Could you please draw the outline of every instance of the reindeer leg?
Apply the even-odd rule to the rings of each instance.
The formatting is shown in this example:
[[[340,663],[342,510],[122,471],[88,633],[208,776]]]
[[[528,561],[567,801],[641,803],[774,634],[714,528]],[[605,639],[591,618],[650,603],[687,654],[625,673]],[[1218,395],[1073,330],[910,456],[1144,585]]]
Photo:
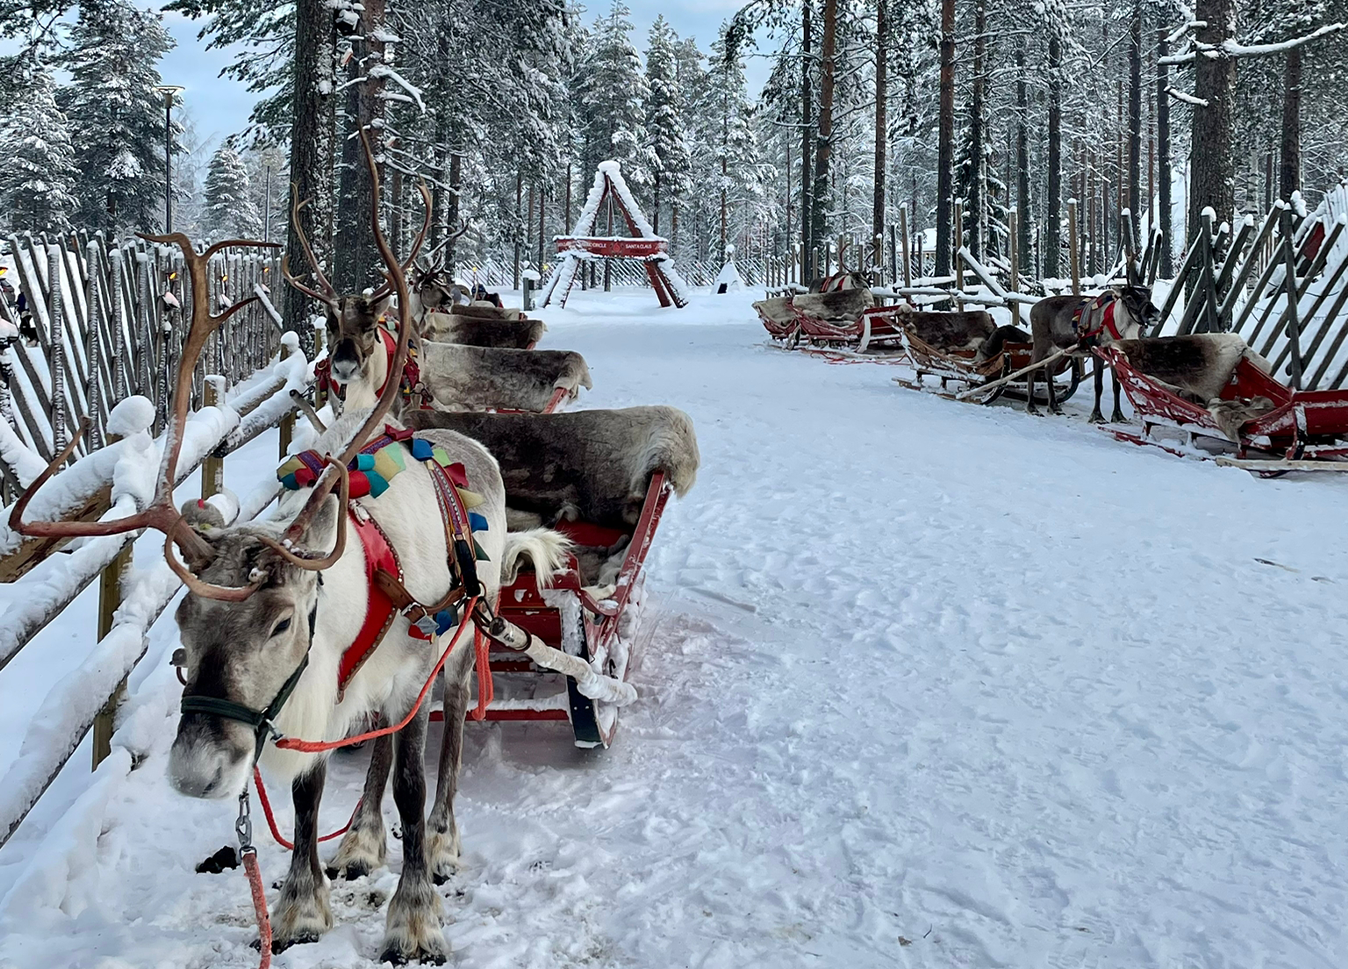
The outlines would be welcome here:
[[[386,932],[380,961],[401,964],[413,959],[441,965],[447,957],[448,949],[441,930],[441,899],[432,882],[427,864],[425,838],[425,812],[426,789],[424,765],[424,750],[429,711],[424,705],[416,717],[396,736],[393,793],[402,823],[403,869],[397,888],[390,902],[386,922]]]
[[[473,668],[474,651],[464,644],[457,649],[454,662],[446,666],[444,674],[444,732],[440,756],[435,800],[428,823],[428,863],[435,884],[442,884],[457,870],[461,849],[461,841],[454,814],[453,805],[461,763],[465,716],[468,704],[470,679]]]
[[[1114,402],[1113,411],[1110,420],[1114,423],[1122,423],[1126,420],[1121,408],[1121,400],[1122,392],[1121,383],[1117,373],[1111,368]]]
[[[1039,415],[1039,410],[1035,401],[1035,388],[1038,369],[1029,371],[1027,378],[1027,402],[1026,413],[1032,415]]]
[[[1044,372],[1048,398],[1048,410],[1051,415],[1060,415],[1063,413],[1061,407],[1058,402],[1056,392],[1056,383],[1053,375],[1046,366]]]
[[[382,812],[382,802],[393,760],[392,736],[385,735],[374,740],[370,763],[359,809],[327,869],[328,877],[334,878],[341,874],[347,881],[359,878],[384,865],[386,857],[386,836]]]
[[[311,771],[296,778],[292,786],[292,793],[296,823],[291,865],[272,915],[273,935],[273,951],[278,952],[291,945],[317,941],[333,924],[329,901],[329,888],[318,855],[317,816],[326,776],[326,761],[320,759]]]
[[[1104,363],[1098,356],[1094,361],[1093,373],[1094,395],[1094,404],[1093,409],[1088,419],[1092,423],[1105,423],[1100,407],[1103,390],[1103,369]]]

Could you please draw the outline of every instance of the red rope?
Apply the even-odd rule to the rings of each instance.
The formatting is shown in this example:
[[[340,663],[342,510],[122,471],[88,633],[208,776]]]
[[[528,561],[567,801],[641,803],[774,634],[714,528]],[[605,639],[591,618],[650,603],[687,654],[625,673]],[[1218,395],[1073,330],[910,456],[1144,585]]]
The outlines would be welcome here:
[[[478,685],[478,702],[476,707],[470,714],[475,721],[484,721],[488,707],[494,698],[494,684],[489,664],[490,640],[479,629],[475,631],[475,644]]]
[[[259,770],[255,763],[253,770],[254,781],[261,805],[271,833],[277,844],[287,850],[293,850],[294,846],[292,842],[286,840],[280,832]],[[318,838],[319,843],[326,842],[342,835],[348,830],[361,806],[359,799],[347,823],[339,829]]]
[[[404,719],[393,725],[336,741],[315,742],[289,738],[283,738],[276,741],[276,746],[281,749],[295,750],[307,753],[316,753],[352,745],[357,743],[395,733],[404,728],[415,716],[463,631],[465,624],[471,622],[478,602],[478,597],[473,597],[465,603],[462,619],[450,638],[450,642],[440,657],[421,690],[414,705]]]
[[[272,953],[272,932],[269,920],[265,892],[255,851],[250,849],[243,853],[242,860],[249,883],[259,931],[260,955],[259,969],[270,969]]]

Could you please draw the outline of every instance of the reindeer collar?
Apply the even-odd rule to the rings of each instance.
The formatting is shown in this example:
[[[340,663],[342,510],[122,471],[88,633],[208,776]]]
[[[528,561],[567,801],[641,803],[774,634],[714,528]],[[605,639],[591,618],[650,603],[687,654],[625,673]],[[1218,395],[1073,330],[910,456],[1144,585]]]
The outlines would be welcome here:
[[[1115,311],[1119,301],[1113,291],[1107,290],[1095,298],[1082,301],[1074,312],[1072,321],[1073,327],[1079,340],[1084,341],[1095,339],[1107,329],[1114,341],[1123,339],[1115,322]],[[1097,325],[1091,327],[1091,323],[1097,320]]]

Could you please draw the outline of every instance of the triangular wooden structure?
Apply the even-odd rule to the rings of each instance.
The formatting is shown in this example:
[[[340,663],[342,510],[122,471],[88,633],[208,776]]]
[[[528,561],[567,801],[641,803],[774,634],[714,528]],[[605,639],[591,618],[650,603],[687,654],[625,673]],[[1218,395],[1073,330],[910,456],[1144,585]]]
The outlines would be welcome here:
[[[542,305],[547,306],[556,295],[560,306],[564,306],[577,276],[586,261],[597,258],[625,258],[641,260],[661,305],[687,306],[683,283],[668,252],[667,240],[657,235],[637,205],[624,181],[618,161],[609,160],[600,163],[590,192],[571,235],[556,237],[556,242],[561,260],[543,288]],[[605,212],[610,233],[615,212],[621,216],[631,236],[596,235],[595,231],[601,212]]]

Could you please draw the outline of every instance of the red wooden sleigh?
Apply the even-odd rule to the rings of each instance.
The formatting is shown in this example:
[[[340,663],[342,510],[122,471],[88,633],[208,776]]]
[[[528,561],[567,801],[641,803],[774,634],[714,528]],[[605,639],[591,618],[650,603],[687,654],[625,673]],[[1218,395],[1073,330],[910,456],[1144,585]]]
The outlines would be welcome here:
[[[499,461],[507,487],[506,505],[518,515],[537,515],[544,521],[554,521],[558,504],[567,507],[575,518],[550,525],[576,543],[563,571],[546,590],[538,587],[535,572],[527,566],[499,595],[496,613],[553,647],[586,660],[599,673],[625,681],[629,669],[647,557],[671,493],[684,493],[696,468],[696,445],[688,418],[671,408],[638,408],[623,412],[627,427],[641,428],[636,437],[659,446],[638,448],[609,434],[604,411],[579,411],[551,416],[416,412],[409,420],[414,426],[451,428],[481,441]],[[573,679],[539,668],[519,652],[492,650],[487,656],[491,677],[479,677],[479,702],[487,720],[569,722],[578,747],[608,746],[617,726],[618,707],[584,697]],[[636,480],[645,480],[644,493],[632,491]],[[486,643],[479,640],[480,660]]]
[[[1235,441],[1222,430],[1211,410],[1184,398],[1157,379],[1135,368],[1121,349],[1111,346],[1094,350],[1114,369],[1142,424],[1141,433],[1115,426],[1110,428],[1116,438],[1138,444],[1151,444],[1181,456],[1216,457],[1219,463],[1238,466],[1263,475],[1275,475],[1291,471],[1348,471],[1348,390],[1296,391],[1282,384],[1247,357],[1241,356],[1223,387],[1220,400],[1241,401],[1264,397],[1273,403],[1273,409],[1242,423]],[[1176,442],[1168,447],[1166,437]]]

